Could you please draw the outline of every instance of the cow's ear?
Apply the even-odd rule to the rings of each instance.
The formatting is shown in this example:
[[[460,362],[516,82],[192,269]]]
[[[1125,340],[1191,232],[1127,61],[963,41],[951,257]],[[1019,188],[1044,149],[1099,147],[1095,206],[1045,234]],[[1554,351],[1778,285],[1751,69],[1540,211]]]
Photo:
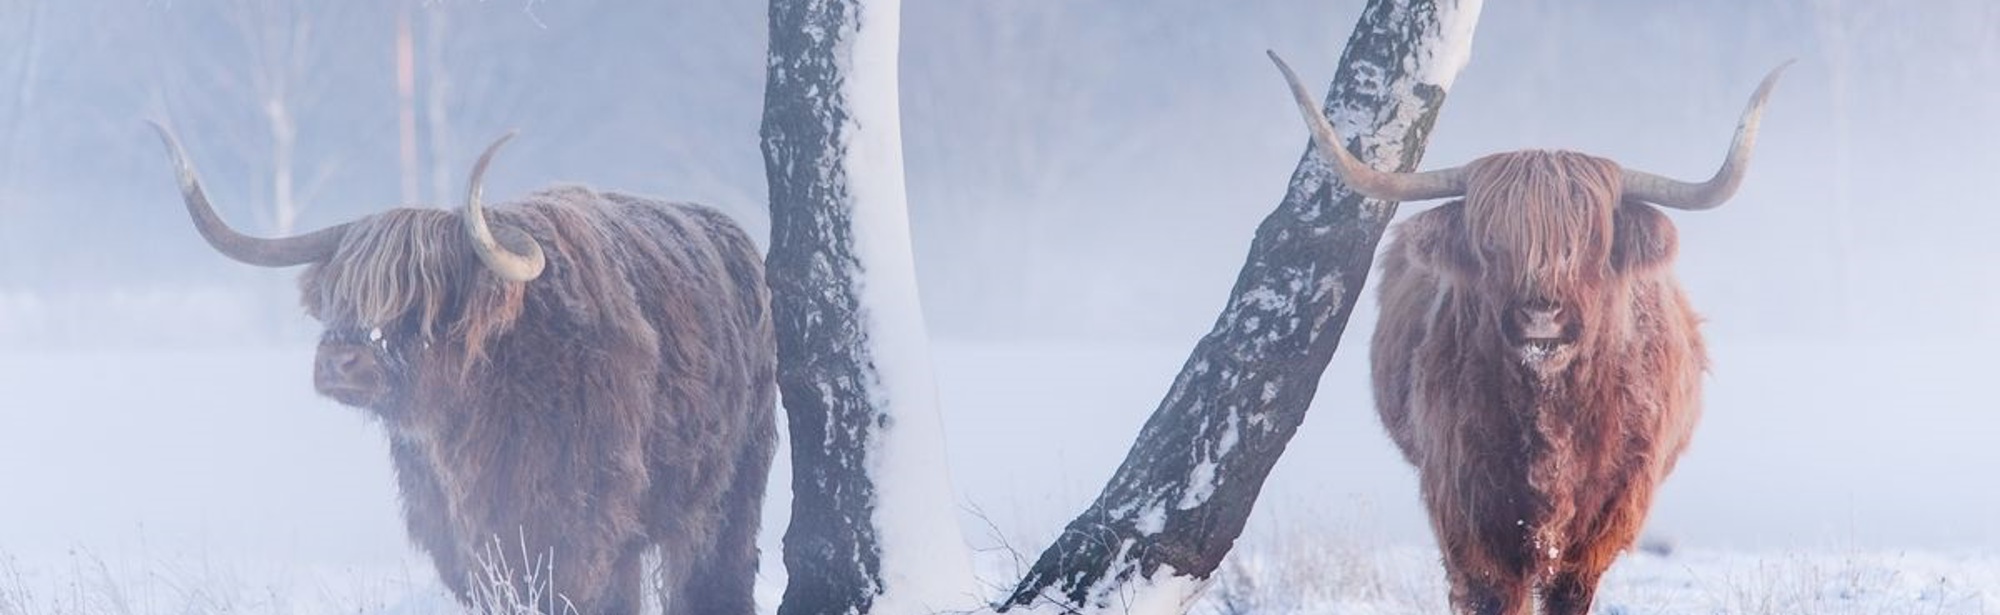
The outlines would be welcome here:
[[[1677,230],[1667,216],[1650,205],[1633,201],[1625,201],[1615,210],[1614,223],[1616,228],[1611,257],[1613,266],[1621,273],[1647,272],[1669,265],[1677,252]]]
[[[1476,273],[1478,266],[1463,225],[1464,205],[1461,199],[1427,210],[1410,217],[1396,226],[1397,241],[1406,246],[1411,259],[1419,266],[1457,276],[1468,276]]]

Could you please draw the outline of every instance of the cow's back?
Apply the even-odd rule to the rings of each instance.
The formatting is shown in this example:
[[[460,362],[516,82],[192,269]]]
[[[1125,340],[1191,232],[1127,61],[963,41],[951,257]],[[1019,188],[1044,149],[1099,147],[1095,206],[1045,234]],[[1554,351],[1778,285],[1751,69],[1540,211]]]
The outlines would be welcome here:
[[[662,256],[677,279],[667,280],[653,271],[632,272],[655,327],[663,333],[659,407],[664,416],[647,451],[656,475],[653,520],[671,520],[680,527],[713,527],[720,519],[712,519],[739,473],[765,475],[776,446],[776,345],[761,254],[745,232],[724,214],[704,205],[661,201],[611,192],[604,196],[641,231],[635,239],[662,247]]]
[[[697,549],[707,544],[706,532],[722,523],[722,501],[741,474],[765,476],[775,449],[775,342],[761,255],[745,232],[725,215],[709,207],[571,186],[534,193],[508,209],[495,209],[505,220],[524,225],[551,256],[552,269],[571,263],[615,273],[618,289],[602,289],[590,296],[614,305],[564,307],[568,319],[583,320],[594,313],[610,322],[577,323],[590,330],[622,330],[651,356],[601,361],[604,371],[619,375],[591,374],[589,378],[643,377],[649,379],[642,405],[646,415],[619,422],[643,434],[644,509],[641,521],[656,539],[689,541]],[[580,302],[590,300],[554,289],[544,301]]]

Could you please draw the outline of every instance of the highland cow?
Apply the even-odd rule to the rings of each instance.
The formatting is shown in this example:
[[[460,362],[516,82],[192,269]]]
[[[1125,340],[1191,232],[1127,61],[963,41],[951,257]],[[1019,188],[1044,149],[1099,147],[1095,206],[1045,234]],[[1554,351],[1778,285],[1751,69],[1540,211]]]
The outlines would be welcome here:
[[[1698,417],[1701,379],[1707,363],[1696,316],[1670,268],[1678,244],[1674,225],[1653,206],[1705,210],[1727,201],[1743,179],[1765,103],[1784,65],[1763,80],[1744,114],[1723,167],[1705,183],[1685,183],[1626,168],[1604,159],[1564,151],[1520,151],[1490,155],[1458,168],[1409,174],[1374,171],[1350,154],[1291,70],[1279,60],[1319,152],[1346,185],[1364,196],[1391,201],[1464,197],[1399,222],[1383,258],[1379,321],[1370,350],[1378,416],[1404,457],[1417,468],[1421,491],[1447,572],[1452,609],[1465,614],[1516,615],[1531,612],[1535,596],[1549,615],[1588,613],[1601,574],[1636,540],[1658,487],[1687,445]]]
[[[401,208],[295,237],[264,239],[240,235],[217,217],[178,143],[162,127],[189,213],[208,244],[232,259],[263,267],[307,265],[300,282],[305,310],[324,325],[313,376],[318,392],[375,416],[387,431],[410,538],[433,559],[440,579],[465,603],[496,593],[541,591],[557,608],[585,614],[639,612],[644,586],[642,558],[656,547],[667,614],[751,614],[760,508],[775,444],[775,344],[759,252],[738,226],[713,209],[575,187],[550,189],[486,211],[480,200],[481,177],[505,137],[486,150],[471,174],[467,204],[460,210]],[[532,571],[544,587],[520,587]]]

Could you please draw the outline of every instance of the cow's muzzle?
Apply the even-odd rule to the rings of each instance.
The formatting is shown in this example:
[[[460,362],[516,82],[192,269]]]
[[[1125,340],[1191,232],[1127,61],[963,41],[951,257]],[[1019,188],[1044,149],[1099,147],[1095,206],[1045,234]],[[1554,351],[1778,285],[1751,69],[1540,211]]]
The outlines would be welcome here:
[[[358,407],[370,407],[386,396],[390,389],[388,374],[370,346],[352,343],[322,342],[317,352],[314,375],[315,387],[321,394],[347,405]]]
[[[1516,307],[1513,311],[1517,339],[1524,342],[1553,342],[1562,340],[1565,336],[1565,325],[1562,305],[1553,303],[1538,303]]]

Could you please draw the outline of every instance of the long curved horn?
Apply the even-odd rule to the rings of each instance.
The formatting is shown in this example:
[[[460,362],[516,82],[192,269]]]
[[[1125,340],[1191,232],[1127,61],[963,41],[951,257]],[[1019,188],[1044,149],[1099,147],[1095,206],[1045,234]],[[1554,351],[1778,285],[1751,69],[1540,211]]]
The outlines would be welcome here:
[[[1627,169],[1623,171],[1624,197],[1670,208],[1686,210],[1707,210],[1718,206],[1731,197],[1743,181],[1768,98],[1780,76],[1796,60],[1788,60],[1771,71],[1760,84],[1742,115],[1729,151],[1721,168],[1707,181],[1699,183],[1683,182],[1641,171]]]
[[[1319,106],[1288,65],[1273,51],[1267,50],[1267,54],[1283,74],[1295,98],[1301,114],[1312,133],[1312,140],[1322,156],[1350,189],[1367,197],[1390,201],[1409,201],[1462,196],[1466,191],[1466,170],[1462,167],[1415,173],[1382,172],[1371,168],[1351,154],[1328,120],[1321,114]]]
[[[260,267],[286,267],[325,260],[335,252],[349,226],[345,223],[297,236],[269,239],[244,235],[229,227],[214,210],[200,185],[199,180],[183,149],[168,129],[156,122],[149,121],[165,145],[172,160],[186,207],[198,231],[214,249],[233,260]]]
[[[491,144],[478,160],[470,175],[466,206],[462,216],[463,226],[479,259],[498,276],[508,281],[523,282],[533,280],[543,272],[546,264],[545,256],[538,244],[523,231],[502,227],[509,236],[509,243],[524,246],[524,251],[517,253],[500,244],[489,227],[482,207],[483,176],[493,157],[502,146],[516,136],[516,131],[511,131]]]

